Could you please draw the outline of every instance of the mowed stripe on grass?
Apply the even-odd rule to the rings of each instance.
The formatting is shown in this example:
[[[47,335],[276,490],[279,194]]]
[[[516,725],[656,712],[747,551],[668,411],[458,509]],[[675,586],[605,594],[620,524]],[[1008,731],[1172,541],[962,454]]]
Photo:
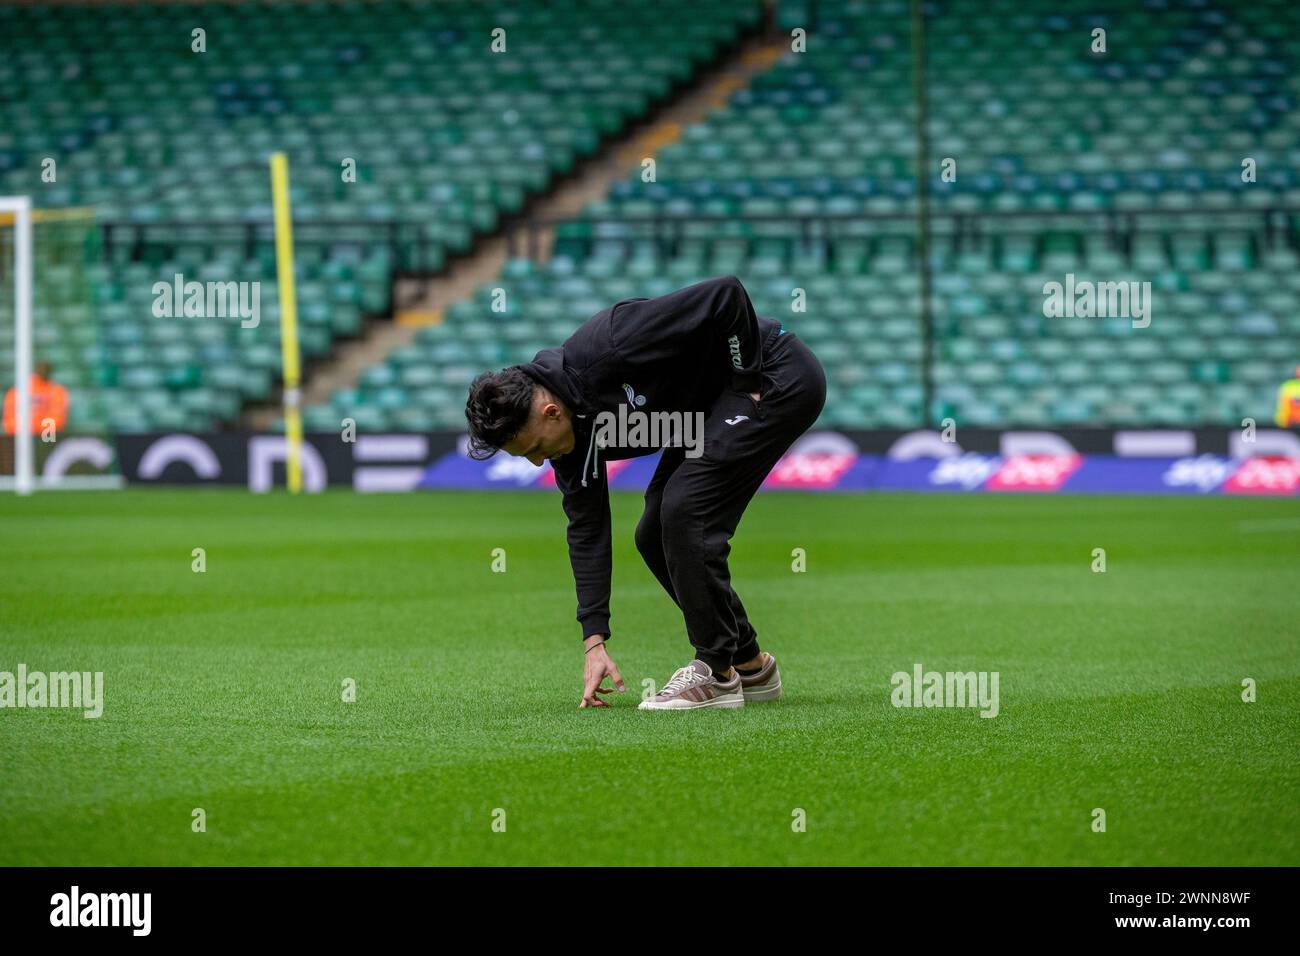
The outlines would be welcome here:
[[[579,710],[581,655],[560,505],[553,493],[283,496],[201,489],[2,498],[0,669],[104,671],[106,705],[97,721],[68,710],[0,709],[6,768],[0,794],[0,864],[750,864],[1300,864],[1296,745],[1300,711],[1299,502],[1179,498],[760,494],[733,541],[732,575],[763,643],[782,663],[785,699],[730,712],[652,713],[635,710],[646,679],[658,685],[691,657],[680,616],[631,545],[641,496],[616,493],[612,653],[629,685],[610,710]],[[890,676],[920,663],[928,671],[999,671],[999,711],[893,708]],[[1258,681],[1258,701],[1241,701],[1244,677]],[[1106,833],[1091,831],[1094,807],[1106,810]],[[193,809],[206,811],[207,832],[191,832]],[[192,549],[204,548],[207,572],[192,572]],[[1105,548],[1107,572],[1093,573],[1093,549]],[[807,571],[792,572],[792,549],[804,548]],[[492,572],[493,548],[505,549],[506,572]],[[344,679],[356,681],[356,702],[342,701]]]

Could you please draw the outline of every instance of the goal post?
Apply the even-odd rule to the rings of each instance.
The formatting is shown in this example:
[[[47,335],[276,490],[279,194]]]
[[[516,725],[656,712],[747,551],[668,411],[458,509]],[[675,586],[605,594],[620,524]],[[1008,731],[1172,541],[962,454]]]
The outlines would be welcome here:
[[[38,490],[87,490],[120,488],[124,484],[117,467],[112,424],[106,410],[107,389],[116,382],[104,341],[101,311],[109,306],[100,301],[112,291],[102,284],[106,271],[94,208],[36,208],[30,196],[0,196],[0,398],[4,398],[4,427],[0,427],[0,491],[29,495]]]
[[[15,408],[14,459],[14,488],[19,495],[30,495],[35,488],[34,437],[30,429],[32,354],[32,209],[30,197],[24,196],[0,197],[0,214],[11,214],[14,218],[14,256],[13,261],[15,328],[14,340]]]

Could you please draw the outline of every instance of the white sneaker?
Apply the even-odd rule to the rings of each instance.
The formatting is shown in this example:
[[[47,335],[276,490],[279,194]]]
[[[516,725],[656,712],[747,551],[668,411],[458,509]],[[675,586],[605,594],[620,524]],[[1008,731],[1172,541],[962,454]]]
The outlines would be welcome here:
[[[739,673],[735,672],[729,681],[719,680],[704,661],[696,660],[676,671],[662,690],[652,698],[641,702],[638,709],[653,710],[694,709],[707,707],[734,708],[743,707],[745,700]]]

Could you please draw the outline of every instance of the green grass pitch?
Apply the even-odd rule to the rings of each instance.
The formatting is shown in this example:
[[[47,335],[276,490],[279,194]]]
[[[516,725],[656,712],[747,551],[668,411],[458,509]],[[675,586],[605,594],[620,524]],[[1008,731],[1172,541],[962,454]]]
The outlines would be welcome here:
[[[786,697],[735,711],[638,712],[643,679],[661,683],[691,656],[679,614],[642,564],[631,542],[641,496],[616,494],[612,654],[630,685],[609,710],[578,710],[582,658],[560,504],[552,493],[451,493],[374,496],[135,490],[0,498],[0,669],[103,671],[106,703],[97,721],[70,710],[0,709],[0,865],[450,864],[835,864],[1300,865],[1300,503],[1295,500],[921,495],[759,495],[733,539],[732,575],[764,643],[781,660]],[[892,707],[890,675],[919,663],[928,670],[1000,672],[1000,713]],[[807,572],[792,572],[792,549],[806,549]],[[192,549],[205,548],[206,573],[191,571]],[[1106,549],[1107,572],[1093,573],[1093,548]],[[1257,701],[1242,702],[1243,678],[1257,681]],[[1106,810],[1106,833],[1092,832],[1093,808]],[[492,549],[505,548],[506,572],[492,572]],[[193,809],[204,809],[207,832],[192,832]],[[356,681],[356,702],[341,700],[347,678]]]

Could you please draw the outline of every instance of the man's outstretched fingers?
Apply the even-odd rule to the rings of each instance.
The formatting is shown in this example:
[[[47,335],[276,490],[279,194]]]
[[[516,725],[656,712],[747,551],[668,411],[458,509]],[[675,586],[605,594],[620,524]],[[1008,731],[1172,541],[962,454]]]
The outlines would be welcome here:
[[[610,672],[609,670],[610,675],[620,692],[626,692],[624,681],[618,668],[611,661]]]
[[[603,680],[603,677],[589,678],[585,681],[583,700],[579,707],[597,706],[601,706],[605,703],[597,696],[598,686]]]

